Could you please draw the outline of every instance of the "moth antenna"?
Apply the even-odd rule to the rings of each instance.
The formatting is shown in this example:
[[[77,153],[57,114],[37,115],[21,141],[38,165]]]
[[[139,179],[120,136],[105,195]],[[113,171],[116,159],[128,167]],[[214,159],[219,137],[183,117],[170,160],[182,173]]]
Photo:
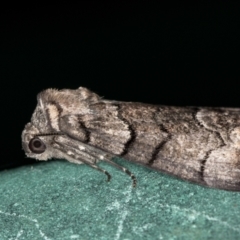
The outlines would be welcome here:
[[[64,135],[64,133],[58,132],[51,132],[49,133],[42,133],[34,135],[36,137],[47,136],[51,136]]]

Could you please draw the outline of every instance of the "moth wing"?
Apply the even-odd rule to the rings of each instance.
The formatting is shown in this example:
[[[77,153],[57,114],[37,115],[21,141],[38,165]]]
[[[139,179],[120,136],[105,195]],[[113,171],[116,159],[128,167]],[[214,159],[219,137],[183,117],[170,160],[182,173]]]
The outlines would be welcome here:
[[[172,119],[175,120],[168,124],[166,117],[158,112],[160,108],[163,113],[165,109],[156,106],[133,103],[124,103],[103,101],[89,106],[90,112],[86,114],[67,115],[61,118],[60,124],[61,130],[73,138],[95,147],[113,155],[122,157],[127,159],[187,180],[212,187],[240,191],[240,186],[239,181],[240,177],[239,170],[239,164],[232,165],[232,148],[223,149],[223,152],[229,152],[227,159],[219,159],[219,156],[214,155],[214,150],[222,149],[222,139],[220,139],[217,132],[209,130],[199,125],[194,118],[195,109],[180,109],[179,112],[172,112]],[[185,115],[180,115],[183,110]]]

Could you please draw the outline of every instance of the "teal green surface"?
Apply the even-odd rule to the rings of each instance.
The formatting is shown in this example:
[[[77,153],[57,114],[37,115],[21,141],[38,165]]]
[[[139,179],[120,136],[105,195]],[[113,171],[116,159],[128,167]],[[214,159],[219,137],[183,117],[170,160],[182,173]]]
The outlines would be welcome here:
[[[124,239],[230,239],[240,239],[240,193],[206,188],[173,178],[160,173],[120,159],[115,161],[125,166],[135,174],[138,180],[136,188],[132,188],[130,177],[105,163],[98,164],[112,174],[112,180],[107,183],[105,175],[85,165],[77,165],[64,161],[51,161],[0,172],[0,239],[32,239],[97,239],[111,240]]]

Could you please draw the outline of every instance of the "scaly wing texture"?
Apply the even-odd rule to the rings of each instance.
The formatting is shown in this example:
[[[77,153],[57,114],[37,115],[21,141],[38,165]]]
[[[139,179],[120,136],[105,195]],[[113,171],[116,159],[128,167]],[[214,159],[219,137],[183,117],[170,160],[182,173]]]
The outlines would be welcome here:
[[[137,103],[127,103],[102,101],[89,106],[91,110],[89,114],[79,115],[75,115],[79,125],[79,132],[84,131],[84,142],[103,150],[125,158],[180,177],[192,181],[214,187],[223,188],[234,190],[240,190],[240,167],[239,154],[240,154],[237,137],[240,124],[239,111],[206,109],[155,106]],[[74,116],[68,116],[70,119]]]
[[[52,92],[43,92],[41,96],[48,105],[56,111],[47,111],[48,117],[53,129],[63,132],[69,137],[78,141],[88,144],[104,151],[174,175],[184,179],[213,187],[240,191],[240,110],[238,109],[178,107],[157,106],[138,103],[110,101],[103,100],[95,94],[84,88],[80,88],[74,91],[66,90],[53,92],[56,96],[54,98]]]

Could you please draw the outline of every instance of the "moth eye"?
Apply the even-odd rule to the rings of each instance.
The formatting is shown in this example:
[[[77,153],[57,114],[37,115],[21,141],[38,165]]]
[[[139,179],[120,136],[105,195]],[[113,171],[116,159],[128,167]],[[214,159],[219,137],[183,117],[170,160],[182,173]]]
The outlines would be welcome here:
[[[29,144],[29,148],[33,153],[37,153],[39,154],[44,152],[46,148],[46,145],[38,138],[34,138],[30,140]]]

